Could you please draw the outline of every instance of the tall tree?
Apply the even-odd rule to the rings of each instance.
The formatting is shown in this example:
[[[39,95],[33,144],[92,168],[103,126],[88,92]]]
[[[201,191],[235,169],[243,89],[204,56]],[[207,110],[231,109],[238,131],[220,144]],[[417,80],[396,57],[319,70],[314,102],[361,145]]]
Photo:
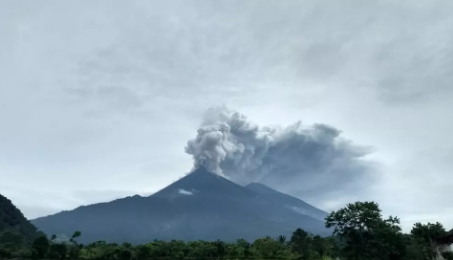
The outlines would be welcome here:
[[[72,259],[78,259],[80,255],[80,247],[76,239],[77,238],[81,236],[81,232],[79,231],[75,231],[72,236],[71,235],[70,241],[72,244],[69,248],[69,257]]]
[[[313,236],[309,233],[299,228],[295,231],[294,231],[291,237],[290,242],[291,248],[300,255],[302,259],[307,260],[311,258],[312,256],[311,252],[312,240]]]
[[[48,254],[50,247],[50,242],[46,236],[42,236],[36,239],[35,239],[32,245],[32,256],[37,259],[45,259]]]
[[[448,234],[442,224],[438,222],[432,223],[422,224],[418,222],[414,224],[410,232],[412,237],[411,241],[412,245],[411,250],[417,250],[419,259],[432,259],[436,256],[436,252],[432,241],[436,238]]]
[[[79,231],[75,231],[71,237],[70,240],[72,243],[77,244],[77,241],[75,239],[81,236],[81,232]]]
[[[320,236],[318,235],[317,235],[313,237],[312,241],[312,245],[313,249],[318,255],[321,259],[323,258],[326,253],[329,249],[329,246],[326,240]]]
[[[399,219],[391,216],[387,219],[383,219],[378,204],[374,202],[357,202],[353,204],[349,204],[345,207],[328,215],[326,219],[326,228],[334,227],[334,235],[338,236],[344,244],[342,252],[346,258],[358,260],[367,259],[383,259],[387,260],[394,259],[403,259],[405,251],[402,234],[399,225]]]
[[[438,222],[434,223],[427,222],[429,223],[425,224],[422,224],[418,222],[414,224],[412,229],[411,230],[411,234],[416,238],[428,244],[434,239],[441,236],[448,234],[442,224]]]

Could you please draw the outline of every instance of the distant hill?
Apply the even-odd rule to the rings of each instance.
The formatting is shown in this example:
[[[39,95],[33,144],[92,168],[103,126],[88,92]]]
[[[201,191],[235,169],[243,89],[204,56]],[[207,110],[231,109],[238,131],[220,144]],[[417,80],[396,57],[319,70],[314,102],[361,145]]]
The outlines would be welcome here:
[[[43,234],[38,232],[36,227],[27,220],[22,213],[9,199],[4,196],[0,194],[0,239],[0,243],[7,242],[2,240],[10,240],[6,236],[6,232],[10,231],[10,233],[19,234],[22,238],[24,244],[30,244],[37,237]]]
[[[254,182],[246,186],[246,188],[260,195],[272,200],[280,205],[282,205],[302,215],[307,215],[324,222],[326,217],[327,217],[328,213],[317,208],[299,199],[283,193],[275,190],[263,184],[256,182]]]
[[[201,168],[148,197],[133,196],[109,202],[80,207],[74,210],[36,219],[32,221],[39,229],[49,234],[57,234],[64,233],[69,235],[75,230],[81,231],[83,235],[79,241],[84,243],[96,241],[143,243],[156,239],[169,240],[173,239],[184,240],[215,240],[234,241],[239,238],[250,240],[265,236],[289,235],[299,227],[315,234],[330,235],[330,231],[324,227],[324,222],[311,216],[303,214],[292,209],[277,199],[270,199],[253,190],[253,187],[245,188]]]

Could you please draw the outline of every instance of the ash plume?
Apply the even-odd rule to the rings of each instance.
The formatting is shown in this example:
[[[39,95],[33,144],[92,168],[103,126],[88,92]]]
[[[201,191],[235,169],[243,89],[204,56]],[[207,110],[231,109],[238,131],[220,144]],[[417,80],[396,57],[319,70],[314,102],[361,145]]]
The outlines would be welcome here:
[[[305,126],[300,121],[285,127],[279,127],[259,126],[249,121],[245,115],[222,106],[208,109],[204,116],[196,137],[188,141],[185,152],[193,156],[195,168],[202,166],[215,173],[243,185],[254,181],[258,181],[285,192],[304,197],[317,196],[321,194],[334,193],[353,188],[357,189],[363,186],[364,181],[371,180],[373,169],[372,165],[365,157],[371,152],[371,148],[356,145],[341,136],[341,131],[331,126],[320,124]]]

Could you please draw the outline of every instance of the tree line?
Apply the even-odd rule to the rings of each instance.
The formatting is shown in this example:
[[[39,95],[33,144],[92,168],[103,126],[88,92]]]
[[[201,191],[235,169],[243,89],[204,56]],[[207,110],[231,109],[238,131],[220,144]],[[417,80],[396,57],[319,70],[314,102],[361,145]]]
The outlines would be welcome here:
[[[239,238],[236,242],[212,241],[191,241],[187,242],[178,240],[166,241],[155,240],[146,244],[134,245],[126,242],[121,244],[99,241],[85,245],[77,243],[77,238],[81,236],[81,232],[76,231],[68,241],[63,242],[57,241],[55,234],[49,238],[43,235],[35,239],[31,245],[25,246],[10,232],[5,232],[0,235],[0,258],[55,259],[121,260],[162,259],[288,259],[306,260],[335,259],[360,260],[431,260],[435,258],[436,254],[434,241],[438,238],[452,233],[447,232],[441,223],[414,224],[410,233],[403,233],[400,227],[400,220],[396,217],[383,218],[378,204],[374,202],[356,202],[329,214],[326,218],[326,227],[331,228],[334,233],[329,238],[311,234],[301,229],[295,230],[290,237],[281,236],[261,238],[251,242]],[[442,256],[448,260],[453,260],[453,255],[446,251]]]

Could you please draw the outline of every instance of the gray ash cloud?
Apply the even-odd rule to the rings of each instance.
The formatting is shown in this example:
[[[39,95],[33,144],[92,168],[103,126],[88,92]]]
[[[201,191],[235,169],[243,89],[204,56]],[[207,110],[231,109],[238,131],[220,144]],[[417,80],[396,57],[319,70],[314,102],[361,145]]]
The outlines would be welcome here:
[[[316,196],[320,194],[334,194],[351,189],[357,190],[363,188],[363,184],[372,179],[374,171],[373,164],[366,158],[372,151],[370,147],[360,146],[341,136],[341,131],[331,126],[323,124],[305,125],[300,121],[285,127],[260,126],[251,122],[245,115],[224,106],[209,108],[204,116],[203,121],[195,138],[188,141],[185,151],[193,156],[195,167],[202,165],[212,172],[228,178],[240,184],[246,184],[254,181],[258,181],[284,191],[300,196]]]

